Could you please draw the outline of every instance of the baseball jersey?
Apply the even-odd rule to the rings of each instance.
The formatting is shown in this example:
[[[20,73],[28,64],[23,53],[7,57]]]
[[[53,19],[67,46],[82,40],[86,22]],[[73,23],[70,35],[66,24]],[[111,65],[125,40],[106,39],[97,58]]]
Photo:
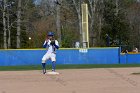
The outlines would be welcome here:
[[[55,40],[55,44],[53,45],[49,44],[51,43],[51,40],[48,40],[48,42],[46,41],[44,42],[43,47],[46,48],[47,48],[47,53],[55,53],[56,49],[60,48],[59,47],[59,44],[57,40]]]

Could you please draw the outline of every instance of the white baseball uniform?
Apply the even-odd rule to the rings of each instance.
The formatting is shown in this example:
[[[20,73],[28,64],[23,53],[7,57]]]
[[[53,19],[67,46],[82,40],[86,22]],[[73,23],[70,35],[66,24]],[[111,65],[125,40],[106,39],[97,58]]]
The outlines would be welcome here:
[[[51,45],[51,40],[48,40],[48,43],[46,40],[43,45],[44,46],[47,48],[47,52],[46,53],[43,57],[42,59],[42,63],[46,63],[46,60],[51,59],[51,61],[54,61],[52,62],[56,61],[56,49],[60,48],[59,47],[59,44],[57,40],[55,40],[55,45]]]

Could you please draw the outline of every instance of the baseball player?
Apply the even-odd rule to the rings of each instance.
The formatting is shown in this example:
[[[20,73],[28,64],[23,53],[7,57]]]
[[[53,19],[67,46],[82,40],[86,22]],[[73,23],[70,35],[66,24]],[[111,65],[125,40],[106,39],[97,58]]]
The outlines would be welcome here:
[[[55,40],[54,35],[54,33],[53,32],[49,32],[47,36],[47,38],[44,43],[43,46],[45,48],[47,48],[47,51],[45,55],[43,56],[42,61],[43,74],[47,73],[46,72],[46,62],[49,58],[52,62],[52,71],[55,72],[56,62],[56,49],[60,48],[59,47],[59,44],[57,40]]]

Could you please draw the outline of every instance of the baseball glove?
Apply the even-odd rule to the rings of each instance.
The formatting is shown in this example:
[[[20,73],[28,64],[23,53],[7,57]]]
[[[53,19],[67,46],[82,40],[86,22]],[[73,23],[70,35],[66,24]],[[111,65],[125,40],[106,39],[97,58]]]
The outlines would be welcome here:
[[[51,45],[55,45],[55,40],[51,40],[51,44],[50,42]]]

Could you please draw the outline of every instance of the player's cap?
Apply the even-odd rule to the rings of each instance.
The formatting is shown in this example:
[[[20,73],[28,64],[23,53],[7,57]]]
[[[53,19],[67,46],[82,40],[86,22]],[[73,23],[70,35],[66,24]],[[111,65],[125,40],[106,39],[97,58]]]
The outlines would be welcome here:
[[[48,32],[48,34],[46,35],[50,36],[54,36],[54,33],[52,32]]]

